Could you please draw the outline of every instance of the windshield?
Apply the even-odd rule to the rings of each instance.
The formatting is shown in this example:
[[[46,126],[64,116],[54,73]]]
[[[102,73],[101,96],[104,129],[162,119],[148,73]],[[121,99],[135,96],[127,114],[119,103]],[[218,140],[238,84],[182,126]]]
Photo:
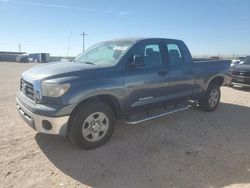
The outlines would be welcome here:
[[[120,59],[125,53],[132,45],[135,41],[111,41],[107,42],[99,43],[91,47],[87,50],[74,59],[75,62],[91,64],[96,65],[110,66],[114,66],[118,63]]]
[[[246,65],[250,65],[250,56],[247,56],[244,60],[239,63],[240,64]]]

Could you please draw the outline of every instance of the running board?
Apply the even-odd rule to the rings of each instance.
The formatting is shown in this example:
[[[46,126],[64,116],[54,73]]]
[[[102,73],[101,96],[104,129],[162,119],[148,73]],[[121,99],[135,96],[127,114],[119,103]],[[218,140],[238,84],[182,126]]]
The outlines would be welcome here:
[[[169,109],[162,111],[164,112],[153,114],[150,115],[150,114],[145,117],[145,115],[143,118],[135,117],[135,116],[134,114],[134,118],[128,118],[128,121],[125,122],[126,124],[133,125],[145,122],[151,120],[162,117],[168,115],[179,112],[189,109],[191,106],[192,105],[188,105],[186,106],[176,107],[173,109],[167,110]]]

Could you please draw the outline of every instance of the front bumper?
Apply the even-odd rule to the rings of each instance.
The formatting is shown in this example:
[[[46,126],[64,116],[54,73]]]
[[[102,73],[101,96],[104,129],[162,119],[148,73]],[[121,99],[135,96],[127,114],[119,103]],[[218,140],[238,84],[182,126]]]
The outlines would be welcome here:
[[[16,106],[19,113],[26,123],[38,132],[49,134],[59,135],[65,137],[67,132],[67,125],[69,118],[69,114],[68,116],[56,117],[43,116],[43,115],[36,114],[32,112],[23,106],[20,102],[18,98],[16,98],[16,102],[17,102]]]
[[[236,85],[248,87],[250,87],[250,77],[242,76],[240,76],[232,75],[232,80],[231,84]]]

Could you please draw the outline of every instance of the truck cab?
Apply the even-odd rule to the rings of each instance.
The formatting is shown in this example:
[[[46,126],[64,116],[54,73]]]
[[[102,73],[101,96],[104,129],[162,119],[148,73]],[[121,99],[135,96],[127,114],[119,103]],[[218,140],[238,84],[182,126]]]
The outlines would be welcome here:
[[[129,114],[155,107],[161,106],[162,102],[168,104],[187,98],[192,95],[195,85],[195,74],[191,56],[185,45],[182,41],[176,40],[150,39],[139,42],[128,52],[127,56],[124,60],[124,64],[123,68],[124,72],[124,84],[127,113]]]

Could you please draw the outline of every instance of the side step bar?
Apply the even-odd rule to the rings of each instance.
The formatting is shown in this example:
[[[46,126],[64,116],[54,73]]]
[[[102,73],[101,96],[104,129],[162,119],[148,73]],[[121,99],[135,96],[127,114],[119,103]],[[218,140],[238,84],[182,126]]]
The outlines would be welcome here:
[[[164,110],[164,111],[160,113],[150,114],[146,116],[145,116],[142,118],[128,118],[128,121],[125,122],[126,124],[133,125],[145,122],[151,120],[162,117],[168,115],[178,112],[186,110],[190,108],[192,106],[190,105],[186,105],[188,106],[184,106],[176,107],[170,110]]]

